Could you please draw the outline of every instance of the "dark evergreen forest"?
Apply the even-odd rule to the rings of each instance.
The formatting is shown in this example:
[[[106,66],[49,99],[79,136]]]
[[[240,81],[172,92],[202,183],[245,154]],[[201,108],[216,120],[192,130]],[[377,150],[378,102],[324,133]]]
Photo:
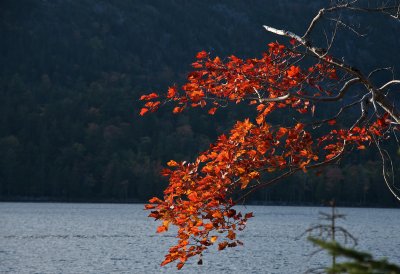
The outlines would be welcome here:
[[[277,39],[263,30],[262,25],[266,24],[302,33],[315,12],[328,1],[253,0],[249,1],[164,1],[25,0],[1,0],[0,8],[0,199],[6,200],[117,201],[144,201],[150,197],[161,194],[166,184],[158,173],[168,160],[191,160],[237,120],[247,117],[249,110],[242,106],[220,111],[213,117],[195,109],[175,116],[167,106],[155,114],[142,117],[138,115],[141,105],[138,99],[144,93],[166,90],[170,85],[182,83],[198,50],[205,50],[222,57],[232,54],[242,57],[260,56],[268,43]],[[392,206],[397,205],[385,185],[381,175],[380,159],[376,150],[370,149],[354,155],[339,166],[331,166],[321,174],[299,174],[277,185],[255,194],[250,202],[319,204],[334,197],[339,204]],[[369,35],[359,38],[346,30],[336,42],[337,53],[364,70],[380,66],[385,67],[400,64],[400,25],[384,18],[375,17],[362,20],[369,20],[360,31]],[[396,164],[400,159],[400,152],[395,144],[390,147]],[[280,119],[292,119],[283,115],[272,121],[278,123]],[[397,172],[400,177],[400,167],[396,166]]]

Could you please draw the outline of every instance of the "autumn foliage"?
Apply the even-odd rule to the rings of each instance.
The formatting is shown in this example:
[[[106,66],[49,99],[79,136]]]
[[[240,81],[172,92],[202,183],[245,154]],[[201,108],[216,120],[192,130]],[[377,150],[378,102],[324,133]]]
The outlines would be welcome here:
[[[311,65],[301,64],[301,57],[295,50],[295,42],[291,41],[292,45],[288,47],[275,42],[269,44],[268,49],[260,59],[241,59],[235,56],[222,60],[218,57],[213,58],[205,51],[199,52],[193,65],[194,70],[188,74],[187,81],[181,88],[174,86],[169,88],[166,94],[161,95],[154,93],[143,95],[140,99],[145,102],[140,115],[155,111],[162,105],[169,102],[174,104],[172,113],[179,113],[190,107],[203,107],[211,116],[230,103],[245,103],[255,108],[256,117],[237,122],[229,132],[223,135],[192,163],[169,161],[161,174],[169,179],[169,186],[165,189],[163,198],[152,198],[145,207],[152,212],[149,216],[162,222],[156,232],[166,232],[171,225],[177,227],[177,244],[171,247],[162,265],[178,260],[177,268],[181,268],[189,258],[200,254],[212,245],[217,245],[219,250],[243,244],[237,238],[237,232],[244,229],[249,218],[253,217],[252,213],[242,213],[235,210],[234,205],[242,201],[247,196],[258,189],[270,185],[287,176],[299,171],[306,172],[337,161],[347,153],[354,149],[365,149],[374,139],[383,135],[390,121],[387,115],[378,115],[375,120],[365,123],[355,122],[346,127],[337,122],[340,113],[317,121],[314,116],[318,103],[330,98],[337,98],[340,90],[336,84],[345,75],[340,75],[329,61],[329,55]],[[270,114],[278,111],[282,114],[293,113],[293,110],[306,118],[305,121],[295,121],[289,125],[281,125],[271,124],[268,119]],[[263,173],[276,173],[275,179],[264,181]]]

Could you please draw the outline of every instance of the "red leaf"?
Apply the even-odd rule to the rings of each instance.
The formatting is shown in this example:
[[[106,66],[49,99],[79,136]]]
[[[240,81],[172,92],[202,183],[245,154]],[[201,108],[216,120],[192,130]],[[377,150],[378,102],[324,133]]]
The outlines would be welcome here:
[[[183,264],[185,263],[181,262],[177,264],[177,269],[179,270],[185,265]]]
[[[179,113],[183,111],[183,107],[176,107],[173,109],[173,113],[175,114]]]
[[[202,52],[198,52],[196,56],[197,59],[202,59],[207,57],[208,55],[206,51],[200,51]]]
[[[191,201],[196,202],[198,201],[198,197],[196,192],[193,192],[188,195],[188,199]]]
[[[228,244],[227,242],[221,242],[223,243],[219,243],[218,246],[218,250],[222,250],[225,249]]]
[[[201,63],[197,62],[193,62],[192,65],[193,68],[198,69],[202,68],[203,66]]]
[[[159,198],[155,197],[152,198],[148,201],[151,203],[160,203],[161,201]]]
[[[145,207],[146,210],[153,209],[156,207],[154,205],[146,204]]]
[[[264,104],[259,104],[256,109],[258,109],[256,110],[260,112],[264,110],[265,106]]]
[[[157,229],[157,233],[161,233],[166,231],[168,229],[166,227],[162,225],[163,226],[159,226]]]
[[[264,115],[260,114],[262,115],[258,115],[256,118],[257,125],[258,123],[259,125],[263,123],[265,118]]]
[[[166,164],[171,167],[176,167],[180,165],[176,162],[177,161],[172,160],[171,160]]]
[[[288,76],[293,78],[298,76],[300,72],[300,68],[296,66],[291,66],[289,70],[287,70],[287,74]]]
[[[213,236],[210,238],[210,242],[213,243],[216,241],[217,241],[218,237],[219,236]]]
[[[229,240],[234,240],[236,238],[236,234],[231,230],[229,230],[228,233],[227,238],[231,239]]]
[[[166,177],[171,175],[172,171],[169,169],[165,168],[163,169],[162,169],[160,173],[161,173],[161,175]]]
[[[329,160],[336,156],[335,154],[330,154],[326,155],[326,160]]]
[[[211,115],[214,115],[217,109],[216,107],[212,108],[207,112]]]
[[[175,97],[175,96],[177,92],[177,91],[176,87],[171,87],[168,89],[167,98],[171,98]]]
[[[327,122],[329,125],[335,125],[336,124],[336,120],[334,119],[330,120]]]
[[[142,108],[140,112],[141,117],[142,116],[146,114],[149,110],[148,108]]]
[[[279,139],[285,135],[288,131],[289,130],[283,127],[282,127],[280,128],[279,129],[276,134],[276,139]]]
[[[154,93],[151,93],[147,95],[142,95],[140,98],[140,100],[149,100],[154,99],[159,97],[158,94]]]

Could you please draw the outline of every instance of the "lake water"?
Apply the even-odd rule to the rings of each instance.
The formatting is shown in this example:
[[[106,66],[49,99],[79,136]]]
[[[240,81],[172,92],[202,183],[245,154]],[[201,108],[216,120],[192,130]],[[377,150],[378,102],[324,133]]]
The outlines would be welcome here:
[[[197,265],[197,259],[190,260],[180,272],[176,270],[175,265],[159,266],[170,245],[175,242],[174,233],[155,234],[157,223],[146,217],[148,212],[143,210],[143,205],[131,204],[72,204],[50,203],[0,203],[0,273],[160,273],[304,273],[308,269],[326,264],[330,260],[325,254],[319,253],[311,257],[308,255],[316,249],[304,237],[298,238],[310,225],[318,223],[318,212],[329,212],[330,208],[303,207],[251,206],[239,208],[245,212],[254,211],[255,218],[250,219],[246,229],[239,238],[245,243],[244,247],[232,248],[219,252],[213,247],[203,256],[204,265]],[[359,239],[359,249],[373,253],[376,257],[386,257],[392,262],[400,264],[400,209],[383,209],[339,208],[339,212],[347,215],[346,220],[339,222]]]

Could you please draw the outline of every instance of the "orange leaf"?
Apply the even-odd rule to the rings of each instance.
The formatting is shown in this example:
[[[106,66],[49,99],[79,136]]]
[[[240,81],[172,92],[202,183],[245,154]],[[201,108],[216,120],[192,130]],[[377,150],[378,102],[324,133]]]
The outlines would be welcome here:
[[[166,177],[171,175],[172,173],[173,172],[169,169],[167,168],[163,168],[165,169],[162,169],[160,173],[161,175]]]
[[[198,197],[196,192],[193,192],[188,195],[188,199],[194,202],[197,202],[198,201]]]
[[[203,67],[203,65],[201,63],[197,62],[193,62],[192,65],[193,68],[199,69]]]
[[[169,224],[170,222],[168,220],[164,220],[163,222],[163,226],[167,229],[165,230],[168,230]]]
[[[326,160],[329,160],[336,156],[335,154],[330,154],[326,155]]]
[[[259,104],[256,109],[258,109],[256,110],[260,112],[264,110],[265,106],[264,104]]]
[[[298,76],[300,72],[300,68],[296,66],[291,66],[289,70],[287,70],[287,74],[288,76],[293,78],[294,77]]]
[[[241,189],[245,189],[246,188],[250,181],[248,177],[241,177]]]
[[[276,134],[276,139],[279,139],[285,135],[288,131],[288,129],[283,127],[279,128],[279,129]]]
[[[182,107],[176,107],[173,109],[173,113],[176,114],[182,112],[184,108]]]
[[[300,156],[307,157],[309,154],[309,152],[305,149],[304,149],[300,151]]]
[[[207,161],[208,157],[205,155],[201,155],[197,158],[201,161],[199,162],[203,162]]]
[[[145,207],[146,210],[150,209],[154,209],[156,207],[154,205],[146,204]]]
[[[170,258],[166,258],[161,264],[161,266],[163,266],[171,262],[172,260]]]
[[[212,108],[207,112],[211,115],[214,115],[217,109],[216,107]]]
[[[258,125],[262,124],[263,123],[265,118],[264,119],[264,115],[260,114],[262,115],[258,115],[256,118],[256,121]]]
[[[168,89],[167,98],[171,98],[175,97],[175,96],[177,92],[176,87],[171,87]]]
[[[223,217],[221,213],[222,212],[217,211],[213,213],[212,216],[212,217],[217,218],[222,218]]]
[[[157,229],[157,233],[161,233],[166,231],[168,229],[164,226],[159,226]]]
[[[172,160],[170,160],[167,164],[168,166],[173,167],[179,166],[179,165],[176,161]]]
[[[203,91],[201,90],[197,90],[199,91],[194,91],[189,94],[188,94],[190,98],[193,102],[197,102],[201,100],[205,95]]]
[[[153,99],[158,98],[158,94],[154,93],[151,93],[147,95],[142,95],[140,98],[140,100],[149,100]]]
[[[259,101],[255,100],[251,100],[249,103],[249,105],[253,105],[257,103]]]
[[[181,262],[177,264],[177,269],[179,270],[185,265],[183,264],[185,263]]]
[[[229,230],[228,233],[227,238],[231,239],[229,240],[234,240],[236,238],[236,234],[231,230]]]
[[[152,198],[148,201],[151,203],[160,203],[161,201],[159,198],[155,197]]]
[[[214,58],[213,62],[217,64],[220,64],[221,62],[221,60],[218,56]]]
[[[150,110],[147,108],[142,108],[140,112],[141,117],[142,116],[148,112]]]

